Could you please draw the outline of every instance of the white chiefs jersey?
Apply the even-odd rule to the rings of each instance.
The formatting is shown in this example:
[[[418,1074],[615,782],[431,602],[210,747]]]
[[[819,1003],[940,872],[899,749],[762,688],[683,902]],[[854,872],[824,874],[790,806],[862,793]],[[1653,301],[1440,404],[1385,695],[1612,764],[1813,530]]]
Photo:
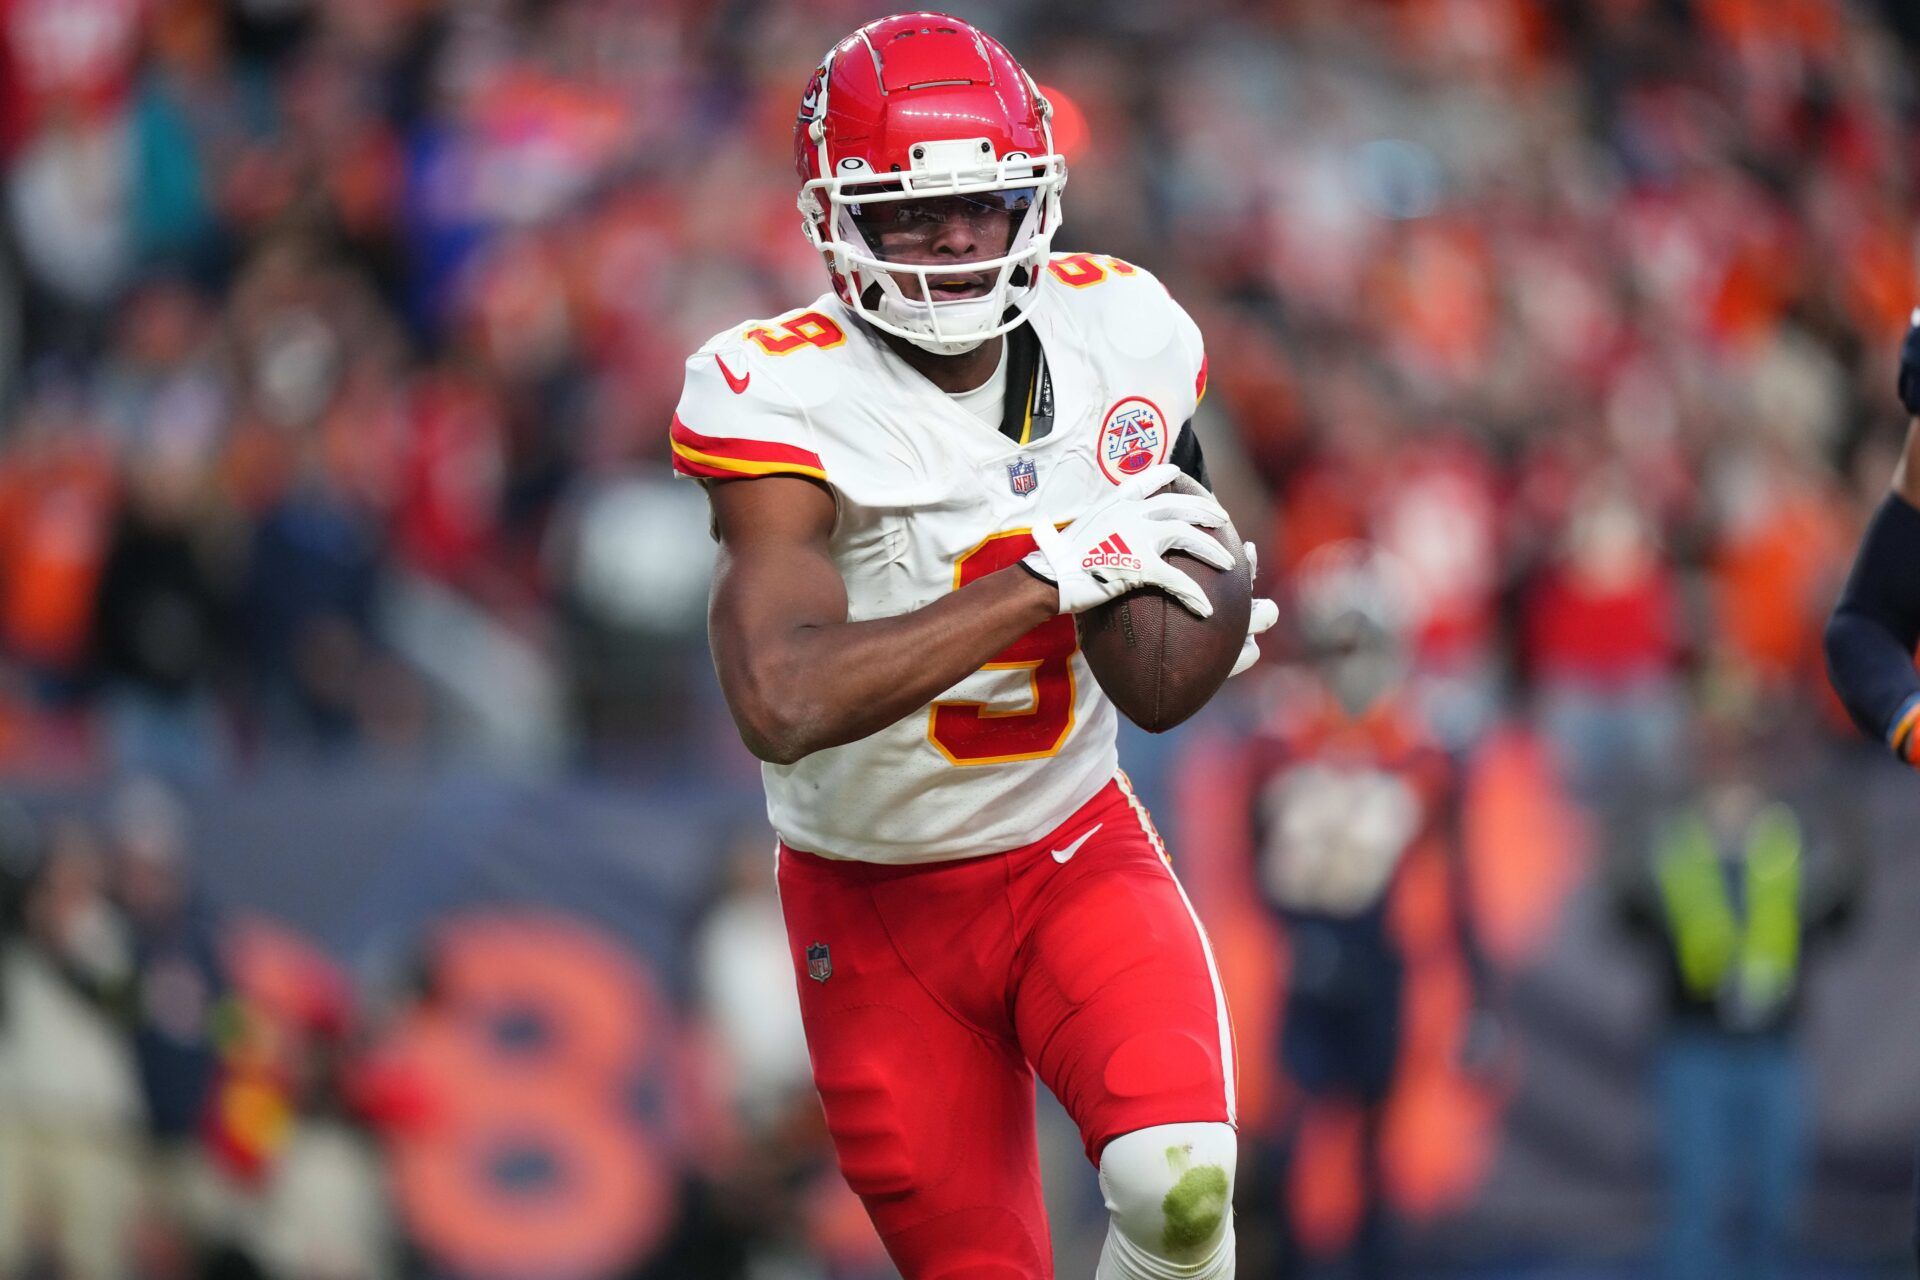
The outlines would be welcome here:
[[[1154,277],[1130,264],[1097,255],[1055,256],[1029,315],[1052,383],[1053,429],[1025,444],[989,427],[902,360],[829,292],[798,312],[724,331],[691,356],[671,435],[676,471],[710,481],[789,473],[824,480],[838,502],[829,551],[846,585],[851,621],[903,615],[1028,554],[1036,521],[1070,521],[1113,485],[1168,456],[1204,391],[1205,363],[1199,329]],[[1078,650],[1073,619],[1062,615],[1034,630],[931,703],[866,738],[763,770],[771,824],[789,846],[831,857],[903,864],[984,855],[1030,843],[1060,824],[1116,774],[1116,714]]]

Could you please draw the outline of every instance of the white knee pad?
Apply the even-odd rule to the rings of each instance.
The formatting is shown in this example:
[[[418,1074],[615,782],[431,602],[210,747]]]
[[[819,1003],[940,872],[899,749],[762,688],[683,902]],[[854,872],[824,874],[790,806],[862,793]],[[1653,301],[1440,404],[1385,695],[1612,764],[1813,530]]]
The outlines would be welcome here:
[[[1129,1133],[1109,1141],[1100,1160],[1099,1181],[1110,1217],[1109,1233],[1096,1274],[1097,1280],[1230,1280],[1234,1275],[1234,1238],[1231,1207],[1237,1148],[1235,1131],[1225,1123],[1212,1122],[1162,1125]]]

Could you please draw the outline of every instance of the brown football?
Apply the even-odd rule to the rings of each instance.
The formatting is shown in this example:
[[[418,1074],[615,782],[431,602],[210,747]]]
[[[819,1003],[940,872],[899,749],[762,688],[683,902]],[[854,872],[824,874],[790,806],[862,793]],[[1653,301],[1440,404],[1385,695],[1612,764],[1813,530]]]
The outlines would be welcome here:
[[[1223,572],[1180,552],[1167,558],[1202,587],[1215,608],[1211,618],[1199,618],[1165,593],[1153,587],[1141,587],[1078,615],[1079,643],[1099,684],[1122,714],[1149,732],[1162,732],[1193,716],[1217,691],[1229,675],[1246,636],[1252,604],[1252,577],[1239,534],[1229,525],[1209,531],[1234,554],[1234,568]],[[1205,492],[1193,479],[1182,475],[1168,488],[1181,492]]]

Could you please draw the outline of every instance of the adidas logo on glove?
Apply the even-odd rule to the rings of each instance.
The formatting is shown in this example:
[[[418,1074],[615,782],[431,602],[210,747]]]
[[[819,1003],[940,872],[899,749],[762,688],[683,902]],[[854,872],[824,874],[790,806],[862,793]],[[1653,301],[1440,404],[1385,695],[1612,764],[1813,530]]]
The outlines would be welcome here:
[[[1088,553],[1081,563],[1082,569],[1117,568],[1138,571],[1142,569],[1142,562],[1117,534],[1104,540]]]

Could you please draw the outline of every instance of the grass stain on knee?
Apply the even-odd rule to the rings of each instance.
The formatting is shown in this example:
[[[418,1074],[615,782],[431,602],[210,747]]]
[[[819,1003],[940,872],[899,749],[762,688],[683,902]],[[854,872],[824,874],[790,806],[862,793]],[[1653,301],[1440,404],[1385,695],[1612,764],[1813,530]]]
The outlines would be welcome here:
[[[1195,1250],[1207,1244],[1221,1228],[1228,1202],[1228,1178],[1223,1166],[1207,1164],[1187,1169],[1163,1200],[1164,1243],[1169,1251]]]

